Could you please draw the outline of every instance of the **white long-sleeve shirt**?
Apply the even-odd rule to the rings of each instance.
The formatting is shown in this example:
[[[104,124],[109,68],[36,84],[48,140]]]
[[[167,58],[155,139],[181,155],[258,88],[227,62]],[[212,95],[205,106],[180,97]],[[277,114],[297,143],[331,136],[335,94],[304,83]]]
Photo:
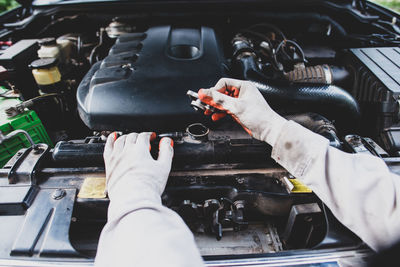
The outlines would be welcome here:
[[[293,175],[313,190],[316,194],[331,210],[337,219],[357,235],[374,250],[378,251],[391,245],[400,240],[400,177],[390,171],[382,159],[371,155],[346,153],[330,146],[327,139],[306,129],[295,122],[289,121],[284,126],[273,148],[272,157]]]
[[[173,267],[194,266],[203,266],[203,262],[195,243],[193,235],[179,215],[170,209],[162,205],[160,196],[155,189],[144,183],[136,183],[132,177],[124,177],[125,180],[120,181],[114,185],[113,192],[113,197],[110,201],[108,212],[108,221],[102,231],[99,242],[95,262],[96,266],[118,267],[131,266],[169,266]]]
[[[329,146],[328,140],[321,136],[314,133],[294,122],[288,121],[284,125],[272,151],[272,157],[292,174],[312,189],[331,210],[338,220],[359,236],[362,240],[375,250],[380,250],[400,240],[400,206],[400,177],[390,172],[384,162],[379,158],[367,155],[346,153]],[[202,260],[198,251],[192,234],[179,216],[171,210],[162,206],[160,198],[151,187],[145,184],[136,184],[133,192],[123,181],[119,181],[119,193],[113,195],[118,198],[110,200],[108,221],[102,232],[99,242],[96,260],[96,266],[202,266]]]

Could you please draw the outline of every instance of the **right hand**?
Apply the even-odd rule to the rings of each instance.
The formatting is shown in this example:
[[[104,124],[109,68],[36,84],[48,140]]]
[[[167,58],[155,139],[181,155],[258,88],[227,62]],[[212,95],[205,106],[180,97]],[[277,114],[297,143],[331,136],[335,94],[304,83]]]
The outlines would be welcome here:
[[[161,195],[166,185],[171,167],[173,155],[173,143],[172,139],[165,137],[160,140],[158,160],[154,160],[150,153],[150,141],[157,137],[153,132],[145,132],[143,133],[131,133],[117,138],[116,133],[109,135],[105,146],[104,155],[106,174],[106,181],[108,194],[111,199],[119,195],[115,191],[122,187],[132,187],[130,192],[135,192],[135,187],[142,185]],[[143,186],[140,187],[142,191]]]
[[[200,100],[205,103],[229,114],[252,136],[257,139],[268,143],[274,145],[282,127],[286,120],[274,111],[268,104],[257,88],[251,82],[238,80],[234,79],[222,78],[218,82],[214,87],[207,89],[200,89],[198,93]],[[211,115],[214,121],[224,117],[225,113],[215,113]],[[211,111],[206,111],[205,114],[210,115]]]

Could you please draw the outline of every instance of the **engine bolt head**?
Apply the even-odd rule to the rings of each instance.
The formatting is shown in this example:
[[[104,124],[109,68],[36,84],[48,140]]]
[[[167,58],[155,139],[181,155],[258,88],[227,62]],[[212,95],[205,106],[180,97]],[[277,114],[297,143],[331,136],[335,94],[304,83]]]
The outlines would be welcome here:
[[[66,191],[62,189],[57,189],[53,192],[52,197],[55,200],[59,200],[63,198],[66,194]]]

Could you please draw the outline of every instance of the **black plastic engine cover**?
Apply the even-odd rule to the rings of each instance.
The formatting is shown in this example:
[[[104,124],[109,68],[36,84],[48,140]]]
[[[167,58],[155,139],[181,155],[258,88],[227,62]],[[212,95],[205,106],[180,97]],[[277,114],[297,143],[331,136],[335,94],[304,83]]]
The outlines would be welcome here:
[[[110,49],[109,54],[102,62],[94,64],[82,81],[77,92],[78,109],[82,119],[88,127],[94,130],[121,130],[142,131],[149,130],[154,131],[177,130],[185,128],[188,124],[197,121],[201,121],[204,117],[195,112],[190,105],[190,101],[186,94],[187,90],[195,90],[211,87],[223,76],[224,62],[223,52],[213,29],[205,27],[195,28],[176,28],[169,26],[152,27],[146,33],[135,33],[123,35],[118,38],[114,46]]]

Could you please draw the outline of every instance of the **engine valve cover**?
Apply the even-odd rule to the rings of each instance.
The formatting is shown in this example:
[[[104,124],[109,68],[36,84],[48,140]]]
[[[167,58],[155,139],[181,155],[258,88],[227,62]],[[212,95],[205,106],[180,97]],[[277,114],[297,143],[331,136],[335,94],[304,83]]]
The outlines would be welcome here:
[[[168,26],[161,26],[148,29],[145,33],[133,33],[120,36],[103,61],[94,64],[80,84],[77,92],[78,108],[81,118],[90,129],[99,130],[143,131],[148,130],[172,130],[183,129],[190,123],[202,120],[202,116],[195,112],[190,105],[190,100],[186,95],[186,91],[212,87],[223,75],[224,59],[222,49],[216,37],[214,30],[206,27],[194,28],[179,28]]]

